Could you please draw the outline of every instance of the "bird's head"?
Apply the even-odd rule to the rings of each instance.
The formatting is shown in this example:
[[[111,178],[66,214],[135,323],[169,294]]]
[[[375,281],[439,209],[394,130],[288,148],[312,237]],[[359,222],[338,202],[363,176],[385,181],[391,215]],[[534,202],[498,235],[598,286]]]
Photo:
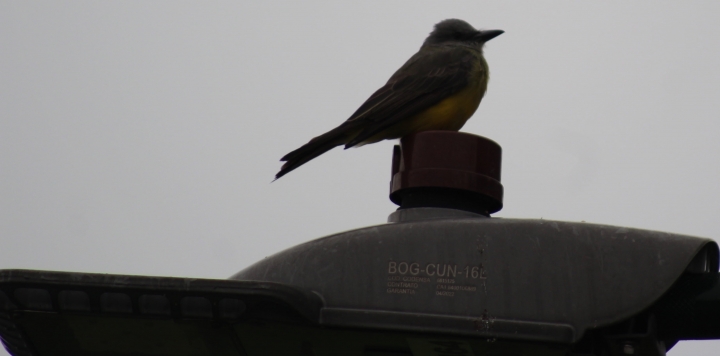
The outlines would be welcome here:
[[[467,43],[481,46],[486,42],[505,32],[501,30],[477,30],[465,21],[457,19],[448,19],[440,22],[435,25],[433,30],[422,45],[434,45],[452,42]]]

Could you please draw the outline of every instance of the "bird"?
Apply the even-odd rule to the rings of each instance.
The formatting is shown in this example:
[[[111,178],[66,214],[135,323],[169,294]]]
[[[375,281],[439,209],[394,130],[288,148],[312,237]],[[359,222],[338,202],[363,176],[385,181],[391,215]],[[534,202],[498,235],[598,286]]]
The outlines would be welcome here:
[[[503,30],[478,30],[465,21],[458,19],[446,19],[436,24],[418,51],[393,74],[384,86],[377,90],[344,122],[337,127],[312,139],[306,144],[282,157],[280,162],[285,162],[275,177],[276,180],[311,160],[335,147],[343,145],[345,149],[390,139],[397,139],[413,133],[432,130],[443,130],[458,131],[476,111],[486,91],[489,77],[488,65],[483,56],[483,47],[486,42],[502,34]]]

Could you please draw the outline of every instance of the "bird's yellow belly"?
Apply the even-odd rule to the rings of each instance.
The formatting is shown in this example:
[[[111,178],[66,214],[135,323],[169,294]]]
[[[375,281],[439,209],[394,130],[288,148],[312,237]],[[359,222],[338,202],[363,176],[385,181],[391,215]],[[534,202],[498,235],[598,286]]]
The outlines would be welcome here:
[[[431,130],[451,130],[455,131],[459,130],[474,113],[478,107],[482,97],[482,90],[477,86],[471,86],[441,101],[435,105],[418,114],[408,121],[408,131],[415,132]]]
[[[474,113],[478,107],[486,88],[482,85],[471,85],[466,88],[444,99],[436,104],[412,117],[405,120],[389,128],[385,131],[371,138],[363,143],[377,142],[384,139],[390,139],[399,138],[413,133],[434,130],[445,130],[458,131]]]

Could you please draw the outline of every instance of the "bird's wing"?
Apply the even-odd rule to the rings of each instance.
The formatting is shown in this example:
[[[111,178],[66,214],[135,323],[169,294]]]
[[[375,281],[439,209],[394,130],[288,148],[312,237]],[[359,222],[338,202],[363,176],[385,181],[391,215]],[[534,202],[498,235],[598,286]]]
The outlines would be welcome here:
[[[430,107],[467,86],[475,55],[470,49],[458,46],[436,46],[422,49],[405,63],[389,80],[386,85],[378,90],[344,123],[332,130],[314,138],[308,143],[284,156],[281,160],[286,162],[276,175],[277,179],[336,146],[345,144],[345,148],[352,147],[375,135],[379,132]]]
[[[428,48],[419,52],[406,62],[390,79],[387,84],[373,93],[343,125],[363,126],[362,131],[346,144],[345,148],[349,148],[373,136],[384,129],[416,114],[430,107],[467,86],[475,55],[469,48],[454,46],[442,46],[444,47]]]

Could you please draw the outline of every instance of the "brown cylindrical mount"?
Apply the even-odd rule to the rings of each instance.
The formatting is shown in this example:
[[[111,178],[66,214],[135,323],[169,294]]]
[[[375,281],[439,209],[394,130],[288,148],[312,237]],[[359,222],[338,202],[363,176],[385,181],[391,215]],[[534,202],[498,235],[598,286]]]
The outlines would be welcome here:
[[[390,192],[390,199],[402,209],[425,207],[448,208],[469,211],[487,215],[497,212],[502,208],[503,187],[500,182],[501,168],[501,147],[492,140],[475,135],[450,131],[426,131],[404,137],[394,151]]]

